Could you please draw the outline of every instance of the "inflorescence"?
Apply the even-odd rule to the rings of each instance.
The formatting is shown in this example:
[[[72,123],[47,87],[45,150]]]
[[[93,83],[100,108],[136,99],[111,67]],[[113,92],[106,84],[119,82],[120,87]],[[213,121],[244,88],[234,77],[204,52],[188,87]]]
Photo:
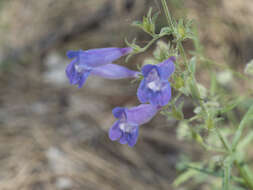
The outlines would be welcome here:
[[[112,62],[132,52],[132,48],[126,47],[128,48],[102,48],[83,51],[84,50],[74,51],[68,51],[67,56],[72,60],[66,69],[66,74],[71,85],[77,85],[80,89],[84,84],[89,75],[95,75],[103,78],[110,79],[135,78],[144,77],[141,81],[137,92],[137,96],[141,104],[135,107],[128,108],[118,107],[114,108],[112,112],[114,117],[118,119],[109,130],[109,138],[113,141],[117,141],[122,144],[128,144],[131,148],[137,143],[139,126],[148,122],[149,122],[162,107],[168,104],[171,98],[171,87],[168,80],[175,69],[174,62],[176,57],[172,57],[156,65],[148,64],[143,66],[140,72],[128,69],[128,68],[116,64],[112,64]]]

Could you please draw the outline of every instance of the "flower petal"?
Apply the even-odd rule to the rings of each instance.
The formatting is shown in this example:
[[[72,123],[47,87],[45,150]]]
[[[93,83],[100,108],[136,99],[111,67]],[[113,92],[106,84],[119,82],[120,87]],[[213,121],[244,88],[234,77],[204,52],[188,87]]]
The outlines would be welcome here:
[[[155,92],[151,94],[150,95],[149,100],[150,104],[152,104],[154,106],[160,106],[160,101],[159,100],[160,96],[160,92]]]
[[[147,103],[148,101],[148,90],[146,88],[146,84],[144,79],[143,79],[140,84],[137,91],[137,96],[140,102],[143,103]]]
[[[168,104],[171,98],[171,88],[169,82],[165,88],[164,86],[164,89],[162,91],[158,92],[152,94],[150,98],[150,103],[154,106],[164,106]]]
[[[72,60],[74,61],[70,61],[72,62],[67,66],[65,71],[67,76],[69,79],[69,81],[71,81],[73,76],[73,74],[75,71],[74,65],[76,60]]]
[[[171,98],[171,87],[169,82],[166,87],[161,91],[160,104],[162,106],[164,106],[168,104]]]
[[[112,112],[114,116],[114,117],[119,119],[122,115],[124,112],[125,114],[125,108],[121,107],[117,107],[113,109]]]
[[[160,75],[161,79],[165,80],[169,80],[168,79],[174,71],[175,69],[174,61],[173,63],[174,58],[170,57],[172,58],[170,58],[166,60],[161,63],[158,64],[159,69],[160,71]]]
[[[81,88],[84,84],[86,80],[90,74],[90,71],[84,71],[80,78],[78,82],[78,88]]]
[[[142,70],[142,73],[144,77],[147,77],[150,71],[155,68],[156,70],[157,68],[157,66],[155,65],[148,64],[144,66],[143,66],[141,70]]]
[[[66,74],[69,80],[70,84],[74,85],[78,84],[79,88],[81,88],[84,84],[86,80],[90,73],[90,70],[84,70],[81,72],[77,72],[76,68],[75,67],[76,59],[74,59],[66,68]]]
[[[91,74],[94,75],[109,79],[119,79],[126,78],[137,77],[139,73],[139,72],[131,70],[123,66],[122,66],[115,64],[107,64],[105,65],[93,68]]]
[[[112,127],[110,128],[109,133],[109,138],[113,141],[117,140],[118,139],[122,136],[122,134],[121,129],[120,131],[118,124],[119,126],[119,121],[116,121]]]
[[[128,142],[128,135],[130,134],[126,133],[123,133],[122,131],[122,135],[119,141],[120,144],[127,144]]]
[[[81,64],[87,65],[89,67],[95,67],[107,64],[112,62],[127,54],[133,50],[130,48],[100,48],[98,49],[92,49],[84,51],[80,51],[79,56],[80,65]]]
[[[68,53],[66,54],[68,58],[72,59],[73,58],[77,57],[81,51],[82,50],[76,50],[78,51],[72,50],[66,52]]]
[[[129,108],[131,109],[126,109],[127,121],[131,123],[136,123],[134,124],[140,125],[144,124],[151,120],[157,112],[159,110],[156,107],[150,104],[142,104],[140,105],[135,107]]]
[[[139,131],[138,126],[135,131],[133,133],[129,134],[128,139],[128,145],[131,147],[133,147],[136,143],[138,139]]]

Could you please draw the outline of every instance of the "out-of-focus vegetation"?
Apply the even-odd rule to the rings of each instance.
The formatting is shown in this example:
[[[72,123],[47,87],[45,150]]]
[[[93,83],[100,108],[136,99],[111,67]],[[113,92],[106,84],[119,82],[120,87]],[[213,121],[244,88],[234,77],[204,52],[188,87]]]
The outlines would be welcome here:
[[[134,105],[138,102],[135,95],[137,84],[128,85],[128,81],[109,81],[96,78],[89,78],[89,82],[80,90],[70,86],[65,76],[65,67],[67,63],[65,52],[69,49],[84,49],[111,46],[124,46],[124,37],[130,39],[136,37],[143,46],[150,38],[129,25],[136,20],[141,20],[151,5],[154,12],[160,11],[162,15],[162,9],[159,1],[137,0],[74,0],[45,0],[41,1],[25,0],[1,0],[0,5],[0,123],[0,158],[1,172],[0,189],[12,190],[21,189],[123,189],[178,189],[177,184],[183,189],[218,189],[222,182],[218,172],[216,176],[210,175],[211,171],[218,171],[221,156],[213,154],[206,154],[205,147],[200,147],[191,140],[192,135],[183,121],[158,116],[150,123],[142,127],[138,143],[133,149],[111,142],[107,136],[107,131],[113,122],[111,111],[113,107],[121,105],[127,106]],[[169,0],[169,9],[177,19],[184,17],[195,20],[196,32],[200,38],[192,42],[186,41],[183,45],[189,51],[196,49],[196,54],[205,56],[197,66],[197,80],[212,92],[219,92],[237,97],[240,102],[234,101],[233,110],[226,113],[222,134],[229,139],[246,111],[253,104],[252,93],[252,78],[245,79],[244,70],[246,65],[253,57],[253,41],[252,37],[253,25],[253,2],[249,0],[209,0],[205,1],[197,0],[177,1]],[[248,150],[241,153],[250,167],[253,153],[250,149],[252,134],[249,128],[240,144],[238,150]],[[200,110],[194,108],[193,103],[189,98],[185,98],[183,113],[185,118],[189,118]],[[130,60],[128,66],[134,68],[152,56],[152,52],[148,51]],[[220,144],[214,135],[207,136],[204,130],[201,134],[206,142]],[[167,20],[157,20],[157,28],[161,27]],[[209,75],[207,71],[210,66],[216,70]],[[210,161],[205,163],[200,163],[201,160]],[[121,58],[120,63],[125,62]]]

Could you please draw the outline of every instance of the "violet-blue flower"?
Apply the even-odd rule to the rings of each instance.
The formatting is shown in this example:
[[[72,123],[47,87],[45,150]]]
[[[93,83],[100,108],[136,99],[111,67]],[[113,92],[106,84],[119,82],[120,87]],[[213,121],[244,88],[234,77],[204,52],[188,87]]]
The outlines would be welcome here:
[[[140,72],[132,70],[129,69],[123,66],[122,66],[115,64],[107,64],[105,65],[93,68],[92,72],[91,70],[91,75],[99,76],[103,78],[110,79],[114,79],[131,78],[137,78],[140,73]]]
[[[142,71],[144,78],[141,82],[138,89],[137,94],[138,100],[142,103],[146,103],[148,102],[155,106],[165,106],[170,101],[171,97],[171,89],[170,84],[168,81],[169,78],[174,71],[175,69],[174,63],[175,59],[174,57],[170,57],[170,58],[162,62],[157,65],[152,65],[150,64],[143,66]]]
[[[101,48],[99,49],[94,49],[83,51],[84,50],[74,51],[68,51],[67,54],[68,58],[73,59],[66,69],[66,74],[69,79],[70,83],[74,85],[78,84],[78,87],[81,88],[85,82],[87,78],[91,73],[94,68],[108,64],[109,64],[132,51],[132,48]]]
[[[131,147],[132,147],[136,144],[138,137],[139,131],[139,125],[145,124],[146,123],[152,119],[157,112],[158,111],[157,107],[154,106],[150,104],[141,104],[141,105],[134,107],[128,109],[128,108],[117,107],[113,109],[113,115],[118,119],[110,129],[109,131],[109,135],[110,139],[114,141],[118,140],[120,144],[127,144]]]

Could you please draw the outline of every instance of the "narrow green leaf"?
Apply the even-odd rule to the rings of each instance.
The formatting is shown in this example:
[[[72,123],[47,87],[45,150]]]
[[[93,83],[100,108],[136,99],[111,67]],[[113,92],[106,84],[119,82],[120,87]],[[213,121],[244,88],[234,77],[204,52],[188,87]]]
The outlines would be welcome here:
[[[172,113],[173,117],[177,120],[183,120],[184,119],[184,115],[182,111],[183,103],[183,102],[179,105],[178,109],[174,104],[172,107]]]
[[[189,169],[191,169],[204,174],[210,175],[216,177],[222,177],[222,173],[218,171],[214,171],[206,168],[203,168],[198,166],[190,165],[185,166]]]
[[[196,67],[196,58],[194,55],[194,58],[193,56],[189,62],[189,67],[192,75],[195,75]]]
[[[152,19],[152,23],[155,24],[158,17],[160,13],[161,12],[157,12],[153,15]]]
[[[188,170],[186,171],[181,174],[174,180],[173,185],[175,187],[177,187],[191,178],[198,174],[199,173],[193,170]]]
[[[169,27],[163,27],[160,32],[160,34],[168,34],[168,35],[172,33],[172,29]]]
[[[151,18],[152,14],[152,7],[150,7],[147,15],[148,18]]]
[[[248,132],[250,133],[244,137],[238,144],[237,146],[239,151],[245,152],[243,150],[245,147],[246,149],[247,144],[248,146],[249,144],[253,139],[253,131],[250,131],[252,132]]]
[[[197,166],[187,165],[186,167],[189,169],[191,169],[199,172],[205,174],[216,177],[223,177],[224,173],[221,172],[223,171],[214,171],[209,169],[203,168]],[[231,176],[231,179],[235,182],[239,183],[240,184],[245,184],[244,180],[242,178],[234,176]]]
[[[244,180],[245,185],[246,185],[251,189],[253,189],[253,176],[252,172],[249,168],[248,165],[239,163],[236,159],[235,163],[238,169],[240,174]]]
[[[214,120],[212,116],[210,114],[207,119],[205,124],[207,129],[210,130],[212,130],[214,127]]]
[[[218,128],[215,128],[215,131],[217,135],[222,143],[224,147],[227,151],[231,152],[231,148],[230,145],[227,140],[222,134]]]
[[[204,143],[203,139],[199,133],[193,130],[192,131],[192,137],[196,142],[201,143],[199,144],[203,146]]]
[[[199,89],[198,89],[195,81],[193,80],[195,79],[190,79],[190,81],[188,83],[191,94],[193,98],[193,99],[197,100],[195,99],[200,99]]]
[[[219,112],[221,114],[226,113],[231,110],[232,110],[240,103],[240,99],[239,98],[237,99],[232,101],[226,104],[226,106],[220,109]]]
[[[243,131],[246,126],[247,123],[251,121],[253,121],[253,105],[251,105],[251,106],[247,112],[244,116],[239,125],[236,131],[232,144],[232,150],[235,150],[238,143],[241,137]]]

